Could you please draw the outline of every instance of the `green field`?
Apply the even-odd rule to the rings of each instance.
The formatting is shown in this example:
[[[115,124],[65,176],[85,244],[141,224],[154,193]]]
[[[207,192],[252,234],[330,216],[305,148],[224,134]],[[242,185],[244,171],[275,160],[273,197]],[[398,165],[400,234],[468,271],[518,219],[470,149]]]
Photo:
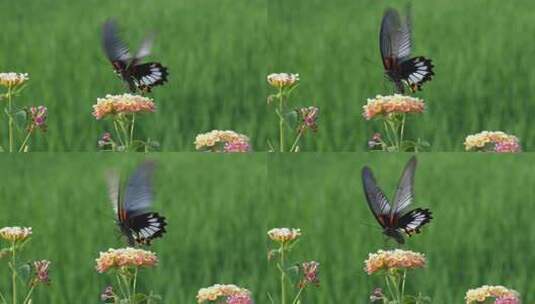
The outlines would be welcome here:
[[[30,85],[20,100],[22,104],[46,104],[49,108],[49,132],[45,138],[39,138],[32,150],[69,151],[94,151],[98,136],[111,126],[105,122],[96,122],[91,115],[91,105],[108,93],[120,93],[124,90],[100,48],[100,26],[108,17],[117,17],[124,30],[125,38],[133,48],[150,29],[158,32],[152,59],[160,61],[170,68],[170,84],[154,90],[153,96],[158,106],[157,113],[143,118],[141,134],[160,141],[162,151],[191,151],[195,134],[213,129],[232,129],[251,136],[255,150],[266,150],[266,139],[276,137],[276,116],[265,103],[269,89],[264,78],[269,72],[300,72],[302,82],[290,106],[315,104],[321,108],[320,131],[315,139],[306,138],[303,151],[361,151],[377,126],[361,119],[361,108],[368,97],[386,93],[378,47],[378,31],[383,10],[388,6],[402,7],[401,3],[393,1],[359,0],[294,0],[290,2],[281,0],[202,0],[114,1],[92,0],[77,2],[62,0],[0,2],[0,18],[3,22],[0,40],[0,71],[29,72],[31,79]],[[535,74],[531,59],[535,51],[533,13],[535,4],[526,0],[507,2],[495,0],[454,0],[418,1],[413,2],[414,36],[414,54],[432,57],[436,67],[436,78],[417,95],[428,102],[427,112],[409,126],[412,137],[421,137],[431,142],[433,151],[463,150],[462,143],[466,135],[484,130],[501,130],[518,135],[526,151],[535,145],[535,130],[530,124],[530,113],[535,112]]]
[[[164,303],[193,303],[197,289],[217,283],[234,283],[252,290],[257,303],[269,303],[265,292],[278,290],[275,273],[265,259],[269,244],[265,233],[269,228],[285,226],[302,228],[304,235],[295,252],[295,261],[315,259],[321,263],[321,288],[305,294],[304,303],[365,303],[370,291],[380,283],[378,276],[370,278],[361,270],[367,254],[384,246],[383,238],[366,206],[361,188],[360,169],[365,164],[371,166],[387,195],[391,195],[403,166],[410,156],[405,154],[311,154],[282,156],[259,154],[245,156],[197,154],[163,154],[148,156],[158,162],[155,180],[156,201],[154,209],[168,217],[168,233],[151,247],[160,257],[160,266],[142,274],[142,288],[155,290],[164,297]],[[535,265],[531,258],[535,242],[535,225],[532,221],[535,175],[526,164],[534,161],[535,155],[500,156],[490,155],[428,154],[420,156],[415,185],[416,199],[415,206],[432,208],[435,219],[421,234],[409,240],[407,248],[425,253],[429,264],[426,270],[411,272],[408,289],[432,296],[435,303],[462,303],[465,290],[485,284],[500,284],[520,290],[525,304],[534,301],[535,287],[532,283],[532,270]],[[23,259],[48,258],[53,262],[51,289],[37,291],[34,303],[96,303],[102,289],[109,283],[110,277],[96,273],[94,261],[100,251],[125,246],[116,231],[103,177],[106,168],[115,167],[127,174],[143,157],[137,156],[124,157],[73,153],[69,154],[36,154],[31,157],[5,157],[0,160],[1,171],[0,226],[21,225],[33,227],[34,236]],[[0,290],[9,287],[5,262],[0,260]]]

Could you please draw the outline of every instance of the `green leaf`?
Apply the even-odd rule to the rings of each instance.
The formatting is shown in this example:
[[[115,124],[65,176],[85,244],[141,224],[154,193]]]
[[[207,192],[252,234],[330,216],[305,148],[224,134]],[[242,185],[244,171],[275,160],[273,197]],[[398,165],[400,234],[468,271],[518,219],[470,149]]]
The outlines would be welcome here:
[[[28,121],[27,123],[28,116],[26,111],[24,110],[20,110],[14,113],[14,120],[15,124],[19,129],[23,129],[26,128]]]
[[[290,127],[293,129],[295,129],[298,127],[299,123],[299,119],[298,114],[296,110],[293,110],[285,114],[285,119]]]
[[[29,284],[31,278],[32,272],[32,268],[30,263],[25,263],[27,264],[24,264],[19,267],[17,272],[19,277],[21,280],[22,281]]]

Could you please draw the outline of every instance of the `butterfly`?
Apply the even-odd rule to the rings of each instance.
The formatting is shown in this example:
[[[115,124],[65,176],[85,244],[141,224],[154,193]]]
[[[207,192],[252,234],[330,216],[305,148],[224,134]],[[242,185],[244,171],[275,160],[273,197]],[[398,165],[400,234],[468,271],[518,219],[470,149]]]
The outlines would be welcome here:
[[[156,62],[141,63],[142,58],[150,55],[151,48],[153,43],[154,35],[148,35],[143,41],[137,53],[133,57],[126,45],[119,37],[117,23],[113,20],[109,20],[104,23],[102,33],[102,41],[104,50],[108,58],[112,64],[115,71],[128,86],[129,90],[133,93],[138,91],[145,92],[150,92],[154,86],[163,85],[167,80],[168,73],[167,68]]]
[[[153,200],[152,178],[155,165],[153,161],[145,161],[140,165],[129,179],[125,190],[121,191],[121,184],[119,176],[116,172],[108,172],[108,188],[111,202],[117,217],[117,223],[121,232],[126,238],[129,246],[144,245],[150,245],[151,241],[156,238],[162,237],[166,230],[165,228],[167,224],[164,217],[155,212],[150,211]]]
[[[414,174],[417,163],[416,157],[412,157],[405,167],[398,185],[392,206],[383,192],[378,186],[370,168],[365,166],[362,171],[362,179],[365,196],[369,207],[374,216],[383,229],[383,233],[388,237],[395,239],[400,244],[404,244],[404,233],[410,236],[415,233],[419,233],[422,227],[431,221],[432,217],[432,212],[428,209],[417,208],[405,213],[402,212],[412,203],[414,195],[413,192]]]
[[[397,93],[404,94],[406,86],[410,88],[411,92],[415,92],[421,89],[424,82],[432,80],[432,76],[435,75],[433,71],[433,65],[431,60],[421,56],[411,58],[411,49],[412,43],[410,14],[408,13],[406,18],[402,21],[398,12],[393,9],[387,9],[384,14],[382,21],[380,32],[380,49],[386,76],[395,85]]]

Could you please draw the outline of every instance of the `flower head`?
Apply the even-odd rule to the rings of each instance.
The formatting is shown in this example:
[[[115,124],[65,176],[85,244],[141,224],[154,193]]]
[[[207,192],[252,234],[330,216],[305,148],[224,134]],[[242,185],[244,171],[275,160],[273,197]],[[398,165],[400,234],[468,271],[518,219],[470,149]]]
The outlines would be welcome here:
[[[302,132],[308,129],[312,130],[313,132],[317,132],[318,128],[319,109],[318,107],[310,106],[311,107],[306,107],[296,110],[299,116],[301,122],[298,128],[299,131]]]
[[[214,130],[207,133],[200,134],[196,136],[194,143],[197,150],[201,150],[219,152],[246,152],[250,151],[250,146],[248,137],[230,130],[223,131],[219,130]]]
[[[43,260],[39,261],[34,261],[35,277],[33,281],[33,282],[36,286],[38,283],[45,284],[50,284],[49,273],[49,267],[51,263],[50,261],[46,260]]]
[[[496,298],[496,303],[503,303],[501,304],[510,303],[516,304],[520,303],[520,297],[518,292],[500,285],[496,286],[491,286],[485,285],[475,289],[471,289],[467,291],[465,298],[467,304],[475,302],[484,302],[488,298]],[[498,302],[498,300],[502,301],[504,302]],[[513,299],[517,301],[515,303]]]
[[[368,147],[371,149],[376,149],[381,147],[383,142],[382,139],[382,137],[380,133],[374,133],[372,137],[368,142]]]
[[[299,80],[299,74],[285,73],[274,73],[267,76],[267,82],[272,86],[276,88],[282,89],[283,88],[289,88],[295,85]]]
[[[18,73],[11,72],[7,73],[0,73],[0,85],[2,85],[6,87],[11,87],[11,88],[19,86],[26,82],[29,78],[27,73]]]
[[[417,98],[396,94],[391,96],[385,96],[377,95],[375,98],[367,100],[367,104],[363,106],[363,115],[366,120],[369,120],[378,116],[387,116],[395,114],[399,114],[422,113],[425,109],[425,105],[423,100]]]
[[[314,261],[309,261],[311,262],[305,262],[301,265],[303,272],[303,277],[299,284],[297,285],[301,288],[303,288],[309,285],[314,285],[319,286],[320,281],[319,278],[319,268],[320,264],[318,262]]]
[[[384,300],[384,296],[383,291],[381,288],[375,288],[370,296],[370,302],[375,302],[382,301]]]
[[[232,284],[216,284],[210,287],[204,288],[199,290],[196,298],[198,303],[203,303],[207,301],[214,301],[221,297],[225,298],[229,298],[241,296],[250,297],[250,291]],[[230,303],[237,304],[242,304],[242,302],[232,302]],[[243,302],[248,304],[253,302],[248,302]]]
[[[100,252],[100,256],[96,260],[96,269],[99,273],[103,273],[113,268],[136,267],[152,267],[156,265],[158,261],[157,256],[153,252],[141,249],[132,248],[128,247],[129,248],[115,249],[110,249],[106,252]]]
[[[101,148],[103,148],[112,144],[112,137],[111,133],[107,132],[105,132],[98,141],[98,146]]]
[[[282,243],[287,243],[295,240],[299,237],[301,236],[301,231],[300,229],[288,228],[275,228],[273,229],[272,229],[267,233],[270,239],[277,242]]]
[[[14,242],[17,241],[21,241],[25,240],[32,235],[32,228],[30,227],[5,227],[1,229],[0,230],[0,237],[8,241]]]
[[[376,253],[370,253],[368,258],[365,262],[365,266],[364,270],[370,275],[378,271],[383,270],[408,269],[421,268],[425,266],[426,262],[425,255],[411,251],[404,250],[398,249],[386,251],[380,250]]]
[[[109,116],[149,112],[155,112],[156,108],[152,99],[143,96],[127,94],[121,95],[106,95],[106,98],[97,98],[97,104],[93,105],[93,116],[98,120]]]
[[[38,128],[45,132],[47,128],[46,121],[48,114],[47,107],[41,105],[36,107],[34,106],[29,108],[28,112],[31,120],[30,121],[30,127],[28,128]]]
[[[101,301],[106,302],[108,302],[114,300],[115,296],[113,289],[114,288],[110,285],[105,288],[101,294]]]
[[[477,134],[467,136],[464,143],[466,151],[481,151],[504,152],[520,152],[521,148],[519,143],[519,139],[513,135],[509,135],[501,131],[484,131]]]

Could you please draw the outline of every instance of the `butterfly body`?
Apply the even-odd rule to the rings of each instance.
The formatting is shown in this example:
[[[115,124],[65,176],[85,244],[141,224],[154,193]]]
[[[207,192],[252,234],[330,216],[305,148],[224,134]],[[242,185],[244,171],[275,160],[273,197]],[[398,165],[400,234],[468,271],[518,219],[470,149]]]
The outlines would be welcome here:
[[[167,68],[160,63],[156,62],[141,63],[141,59],[146,56],[150,55],[150,51],[152,46],[153,36],[147,36],[144,40],[138,52],[133,56],[126,45],[119,37],[117,26],[113,20],[108,20],[103,27],[103,48],[117,75],[125,82],[132,93],[139,91],[144,92],[150,92],[153,87],[161,85],[167,82],[168,72]]]
[[[404,210],[411,204],[413,197],[413,185],[414,173],[416,165],[416,159],[413,157],[406,166],[398,186],[392,206],[380,188],[379,188],[371,171],[368,167],[364,167],[362,174],[363,186],[367,202],[373,215],[382,228],[384,235],[395,240],[400,244],[405,244],[404,234],[411,236],[416,233],[420,232],[422,227],[431,221],[432,217],[432,212],[428,209],[417,208],[404,213]]]
[[[430,59],[421,56],[415,57],[411,57],[412,38],[410,19],[409,15],[403,22],[397,11],[389,8],[385,13],[381,24],[380,37],[380,50],[386,77],[395,85],[397,93],[404,93],[406,86],[413,92],[421,89],[423,83],[431,80],[434,74],[433,69],[434,67]]]
[[[166,230],[165,228],[167,224],[164,217],[155,212],[150,211],[150,207],[152,203],[152,190],[151,179],[154,166],[152,162],[142,163],[130,178],[126,187],[124,198],[122,196],[119,179],[116,173],[108,175],[108,185],[110,196],[116,215],[116,221],[120,231],[126,238],[129,246],[144,245],[150,245],[152,240],[156,238],[162,237]]]

